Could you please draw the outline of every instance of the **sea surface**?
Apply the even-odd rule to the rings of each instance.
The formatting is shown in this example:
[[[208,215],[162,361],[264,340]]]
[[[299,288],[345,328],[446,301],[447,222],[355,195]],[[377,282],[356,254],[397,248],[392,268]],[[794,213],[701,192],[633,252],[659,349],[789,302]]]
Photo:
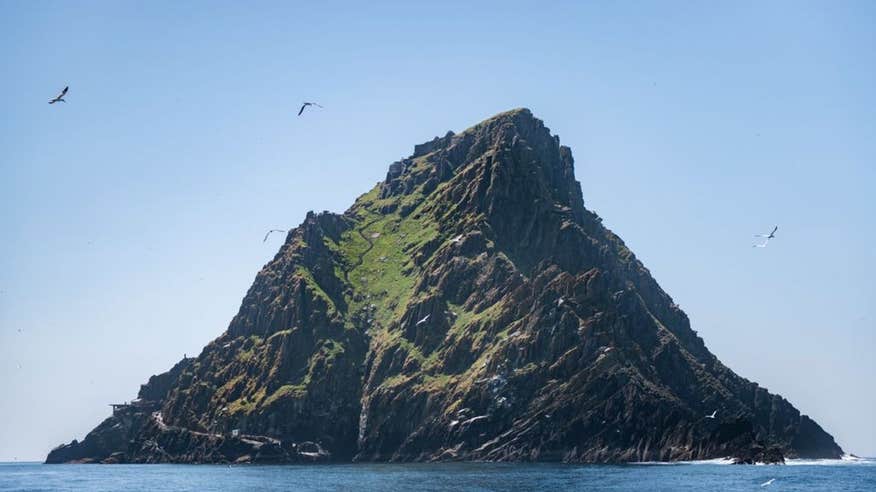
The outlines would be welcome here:
[[[277,491],[400,491],[423,490],[439,491],[462,490],[489,491],[562,491],[566,490],[611,491],[876,491],[876,459],[845,460],[793,461],[784,466],[734,466],[718,461],[671,464],[635,464],[619,466],[593,465],[465,463],[441,464],[387,464],[250,466],[192,465],[46,465],[35,463],[0,463],[0,491]]]

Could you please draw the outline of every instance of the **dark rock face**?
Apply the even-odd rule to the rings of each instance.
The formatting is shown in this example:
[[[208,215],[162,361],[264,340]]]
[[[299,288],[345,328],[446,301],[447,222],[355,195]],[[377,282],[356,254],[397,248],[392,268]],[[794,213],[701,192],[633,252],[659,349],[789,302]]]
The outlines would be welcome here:
[[[120,409],[84,439],[53,450],[46,462],[245,462],[473,460],[599,462],[687,460],[734,456],[737,462],[782,462],[785,457],[836,458],[843,452],[830,435],[784,399],[733,373],[710,353],[685,316],[616,235],[602,226],[599,217],[585,209],[570,150],[526,109],[502,113],[459,134],[451,133],[416,147],[414,155],[391,165],[385,181],[363,196],[343,215],[310,213],[258,275],[226,332],[205,347],[198,357],[184,361],[141,387],[139,405]]]

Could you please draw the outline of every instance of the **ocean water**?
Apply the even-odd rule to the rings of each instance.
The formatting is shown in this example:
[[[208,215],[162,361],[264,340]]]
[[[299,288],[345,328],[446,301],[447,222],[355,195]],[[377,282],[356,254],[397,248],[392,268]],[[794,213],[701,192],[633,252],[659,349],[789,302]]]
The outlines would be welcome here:
[[[876,459],[854,460],[794,461],[784,466],[732,466],[717,461],[674,464],[639,464],[619,466],[593,465],[463,463],[441,464],[384,464],[253,466],[188,465],[46,465],[35,463],[0,463],[0,491],[345,491],[409,491],[413,490],[536,491],[570,490],[603,491],[876,491]],[[761,486],[772,478],[772,484]]]

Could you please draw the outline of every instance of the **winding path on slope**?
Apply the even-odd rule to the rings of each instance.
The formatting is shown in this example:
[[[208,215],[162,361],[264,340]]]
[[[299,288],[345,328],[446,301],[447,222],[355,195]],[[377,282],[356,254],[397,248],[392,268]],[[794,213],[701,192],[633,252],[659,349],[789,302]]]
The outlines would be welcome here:
[[[364,224],[361,228],[357,229],[357,233],[368,243],[368,247],[359,255],[355,264],[350,268],[344,272],[345,280],[347,284],[350,284],[349,275],[350,273],[359,267],[364,263],[364,257],[374,248],[374,241],[363,232],[372,225],[384,217],[377,217]]]

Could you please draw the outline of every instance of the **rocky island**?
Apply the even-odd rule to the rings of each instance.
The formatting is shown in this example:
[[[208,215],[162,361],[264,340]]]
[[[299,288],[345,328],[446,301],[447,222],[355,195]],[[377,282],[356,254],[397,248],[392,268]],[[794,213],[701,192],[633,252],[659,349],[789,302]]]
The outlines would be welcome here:
[[[843,451],[820,426],[781,397],[735,374],[711,354],[684,314],[618,236],[603,226],[600,217],[585,208],[580,185],[575,179],[572,154],[529,110],[519,109],[497,115],[456,135],[452,132],[415,147],[413,155],[390,165],[385,180],[357,199],[346,213],[309,213],[302,224],[289,232],[279,252],[258,274],[227,330],[195,356],[142,384],[136,401],[123,405],[84,438],[51,450],[46,463],[267,463],[452,460],[606,462],[691,460],[730,457],[740,462],[781,462],[785,457],[839,458]]]

